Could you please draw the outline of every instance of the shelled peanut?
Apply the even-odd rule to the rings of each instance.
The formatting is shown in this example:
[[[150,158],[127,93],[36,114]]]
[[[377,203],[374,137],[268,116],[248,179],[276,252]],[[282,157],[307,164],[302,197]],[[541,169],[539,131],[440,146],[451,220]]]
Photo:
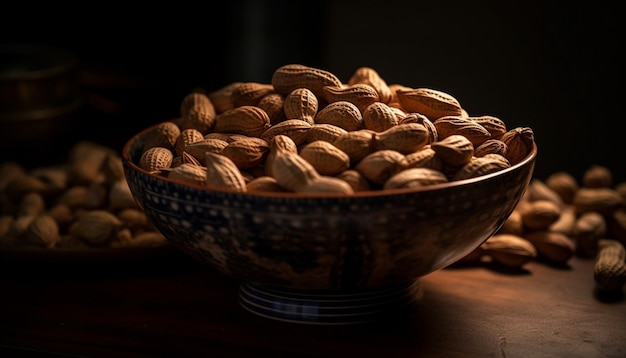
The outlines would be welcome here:
[[[518,163],[531,152],[535,135],[530,127],[508,128],[500,118],[485,115],[471,116],[451,94],[428,88],[413,88],[397,84],[389,85],[373,68],[359,67],[347,81],[342,81],[331,72],[298,64],[289,64],[277,68],[271,76],[271,83],[237,82],[211,92],[199,91],[190,93],[181,100],[180,117],[159,124],[144,138],[142,155],[136,164],[149,172],[188,184],[246,192],[267,192],[332,193],[347,195],[364,190],[384,190],[430,185],[471,178],[499,171]]]
[[[56,165],[28,168],[22,164],[14,161],[0,162],[0,248],[25,248],[32,247],[52,249],[75,248],[132,247],[165,244],[165,238],[153,228],[148,219],[135,202],[124,176],[121,158],[114,149],[89,141],[79,141],[70,149],[66,162]]]

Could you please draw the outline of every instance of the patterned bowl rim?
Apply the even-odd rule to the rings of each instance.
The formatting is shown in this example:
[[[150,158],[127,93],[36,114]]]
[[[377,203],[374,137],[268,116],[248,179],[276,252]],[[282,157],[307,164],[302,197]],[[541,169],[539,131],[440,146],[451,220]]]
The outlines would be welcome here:
[[[124,145],[122,149],[122,161],[131,169],[154,179],[189,187],[199,191],[229,193],[253,197],[262,197],[304,199],[350,198],[363,198],[386,197],[397,195],[403,195],[421,192],[427,192],[450,189],[461,186],[483,182],[518,170],[529,165],[533,165],[538,153],[538,148],[536,142],[534,142],[530,151],[524,159],[508,168],[492,173],[472,178],[431,185],[408,188],[402,188],[379,190],[359,191],[349,195],[338,193],[304,193],[282,192],[257,192],[253,193],[241,192],[224,188],[217,188],[186,182],[182,180],[163,177],[145,170],[140,167],[132,160],[131,153],[132,146],[142,137],[160,124],[155,124],[144,129],[132,136]]]

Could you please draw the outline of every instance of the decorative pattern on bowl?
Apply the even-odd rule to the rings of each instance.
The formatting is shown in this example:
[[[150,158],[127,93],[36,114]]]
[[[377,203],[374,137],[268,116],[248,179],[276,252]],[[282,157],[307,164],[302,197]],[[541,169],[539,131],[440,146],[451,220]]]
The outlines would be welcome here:
[[[331,292],[359,289],[363,290],[410,284],[425,275],[454,263],[475,249],[497,231],[516,206],[531,180],[537,152],[536,145],[524,161],[499,172],[475,178],[418,188],[363,192],[348,195],[333,195],[281,193],[256,194],[213,190],[163,178],[140,169],[136,164],[141,154],[146,129],[128,141],[122,153],[126,178],[136,200],[159,231],[175,246],[196,259],[215,267],[225,274],[243,283],[280,290],[324,290]]]

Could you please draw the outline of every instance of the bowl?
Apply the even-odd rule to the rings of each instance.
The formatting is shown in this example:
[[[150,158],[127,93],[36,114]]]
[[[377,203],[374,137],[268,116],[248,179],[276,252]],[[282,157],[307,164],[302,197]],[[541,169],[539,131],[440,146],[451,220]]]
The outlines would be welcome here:
[[[457,262],[479,246],[497,231],[514,209],[526,190],[533,173],[537,151],[534,143],[531,152],[519,163],[498,172],[474,178],[416,188],[357,192],[351,195],[287,193],[252,194],[225,190],[215,190],[152,174],[138,166],[147,134],[155,127],[150,127],[133,136],[121,150],[126,179],[138,204],[161,233],[178,249],[241,283],[239,295],[241,305],[255,314],[284,321],[323,324],[341,324],[371,321],[385,312],[419,302],[420,291],[419,278]]]

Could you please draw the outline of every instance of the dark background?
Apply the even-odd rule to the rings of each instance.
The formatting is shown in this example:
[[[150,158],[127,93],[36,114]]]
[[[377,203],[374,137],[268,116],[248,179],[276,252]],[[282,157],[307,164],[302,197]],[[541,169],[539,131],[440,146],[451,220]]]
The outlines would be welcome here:
[[[509,128],[524,126],[534,130],[539,150],[535,176],[542,178],[557,170],[565,170],[580,178],[584,170],[595,163],[612,169],[616,181],[626,180],[623,156],[622,112],[620,47],[623,42],[618,30],[621,13],[616,7],[597,2],[583,6],[556,6],[537,1],[515,2],[486,1],[410,2],[395,0],[379,1],[310,1],[306,2],[266,0],[262,1],[232,1],[221,4],[192,5],[178,2],[147,6],[136,10],[106,2],[47,7],[31,4],[4,17],[0,35],[3,42],[52,44],[69,50],[80,58],[85,101],[80,113],[68,129],[68,139],[92,139],[119,149],[130,136],[148,125],[177,116],[181,97],[196,87],[213,91],[233,81],[269,82],[273,71],[285,63],[299,63],[329,70],[345,81],[360,66],[372,66],[389,83],[399,83],[412,87],[429,87],[451,93],[471,115],[493,115],[503,119]],[[66,137],[46,155],[61,151],[68,142]]]

